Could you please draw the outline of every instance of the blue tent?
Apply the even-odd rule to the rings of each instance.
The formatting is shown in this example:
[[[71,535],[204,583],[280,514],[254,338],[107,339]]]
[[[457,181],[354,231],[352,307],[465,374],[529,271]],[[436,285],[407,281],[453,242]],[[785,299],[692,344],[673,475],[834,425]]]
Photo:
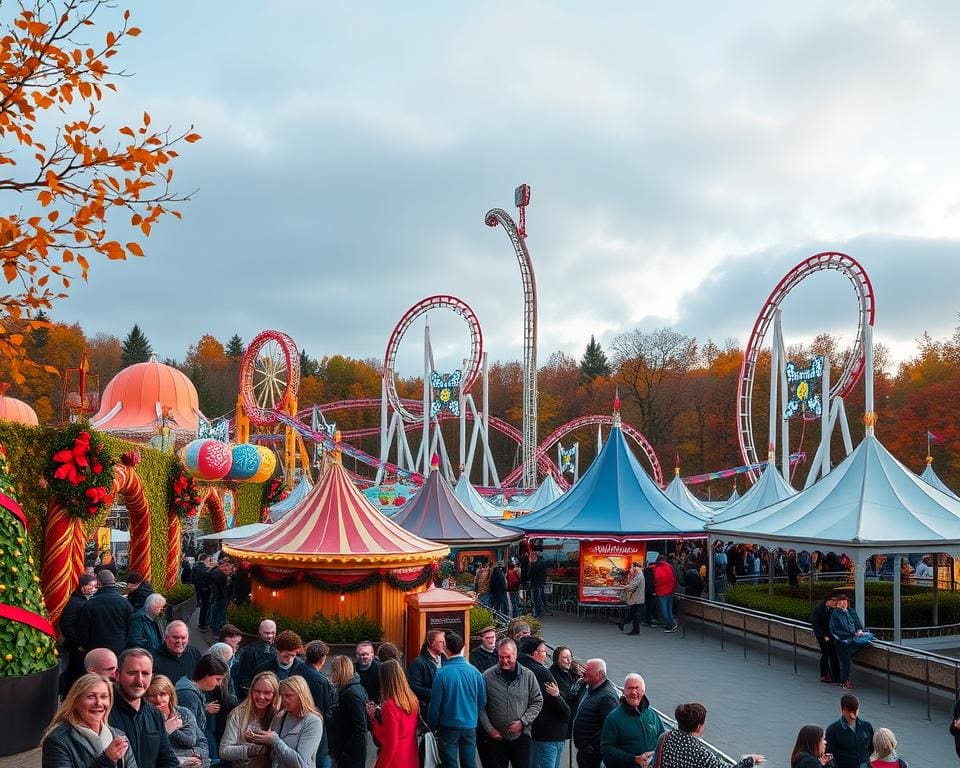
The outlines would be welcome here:
[[[773,462],[769,462],[758,480],[752,487],[736,500],[728,503],[713,518],[713,523],[724,522],[755,511],[796,495],[797,491],[784,479]]]
[[[269,516],[270,522],[276,522],[279,520],[302,501],[313,487],[304,473],[294,487],[284,499],[270,506],[269,511]]]
[[[920,478],[932,486],[956,499],[960,498],[941,480],[932,467],[932,458],[928,458],[925,470],[920,474]]]
[[[674,478],[664,491],[665,495],[680,508],[705,521],[713,514],[714,510],[699,499],[695,497],[680,477],[678,467]]]
[[[620,428],[616,422],[601,452],[575,486],[557,500],[540,511],[503,522],[502,525],[516,527],[529,534],[552,537],[656,539],[673,538],[691,535],[704,536],[704,521],[682,510],[669,500],[642,468],[627,444]]]
[[[548,474],[537,490],[517,503],[513,503],[509,506],[521,509],[527,509],[531,511],[539,511],[555,501],[563,495],[564,491],[556,482],[551,474]]]

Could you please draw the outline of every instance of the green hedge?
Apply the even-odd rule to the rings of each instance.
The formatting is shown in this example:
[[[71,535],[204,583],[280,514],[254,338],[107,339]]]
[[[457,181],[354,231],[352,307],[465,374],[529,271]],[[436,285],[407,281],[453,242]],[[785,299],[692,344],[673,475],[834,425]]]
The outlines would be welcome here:
[[[377,622],[364,615],[351,618],[343,618],[339,616],[328,616],[318,613],[309,619],[292,618],[272,613],[265,613],[251,604],[240,606],[231,606],[227,612],[227,620],[247,634],[256,635],[261,621],[265,619],[272,619],[276,622],[278,631],[289,629],[297,633],[305,643],[319,638],[327,643],[341,644],[356,643],[365,640],[380,642],[383,637],[383,629]]]
[[[726,603],[802,621],[809,621],[813,607],[809,600],[810,590],[808,585],[793,587],[787,584],[774,584],[774,596],[769,598],[767,584],[729,586],[726,592]],[[901,590],[901,622],[904,627],[931,626],[933,614],[933,596],[931,588],[903,584]],[[893,585],[889,582],[865,582],[866,616],[862,618],[867,626],[878,627],[893,627]],[[938,598],[940,624],[960,623],[960,593],[940,592]],[[814,604],[835,589],[842,588],[848,591],[852,598],[854,591],[853,584],[836,582],[816,582],[813,587]]]

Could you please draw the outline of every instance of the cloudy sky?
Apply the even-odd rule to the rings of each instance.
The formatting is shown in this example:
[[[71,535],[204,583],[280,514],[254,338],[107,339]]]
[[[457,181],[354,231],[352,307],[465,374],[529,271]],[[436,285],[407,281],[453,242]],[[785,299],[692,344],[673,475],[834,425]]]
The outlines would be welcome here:
[[[513,189],[523,181],[533,186],[527,226],[539,293],[540,359],[559,349],[579,357],[591,333],[605,343],[624,330],[672,325],[698,338],[745,340],[769,291],[794,264],[819,250],[845,251],[865,265],[877,294],[877,338],[903,357],[923,331],[946,337],[957,324],[960,226],[960,159],[955,79],[960,67],[960,5],[953,3],[601,3],[484,2],[466,3],[165,2],[134,4],[134,19],[144,34],[127,42],[117,60],[132,74],[104,109],[109,120],[136,119],[147,108],[156,124],[198,128],[204,141],[185,148],[176,168],[180,190],[198,190],[180,222],[166,220],[146,243],[147,259],[94,265],[89,282],[58,306],[55,317],[121,336],[137,321],[161,355],[179,358],[202,333],[248,340],[263,328],[283,329],[313,356],[381,357],[393,324],[421,297],[452,293],[476,309],[492,360],[521,358],[522,296],[519,269],[504,231],[484,226],[484,212],[495,206],[513,212]],[[784,307],[787,344],[826,330],[850,339],[856,326],[854,297],[844,277],[832,272],[809,279]],[[456,367],[468,344],[461,321],[438,313],[433,318],[439,369]],[[400,352],[401,372],[415,374],[423,351],[412,332]]]

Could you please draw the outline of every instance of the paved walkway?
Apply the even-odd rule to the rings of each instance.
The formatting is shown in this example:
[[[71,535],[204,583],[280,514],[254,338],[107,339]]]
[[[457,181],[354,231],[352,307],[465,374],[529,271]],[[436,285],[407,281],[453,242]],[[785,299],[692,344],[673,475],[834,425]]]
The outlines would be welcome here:
[[[793,654],[774,649],[771,665],[767,665],[767,644],[750,643],[744,660],[742,638],[727,633],[722,651],[718,633],[708,628],[702,643],[700,628],[692,622],[685,637],[681,633],[667,634],[657,628],[642,627],[640,636],[627,636],[604,618],[586,618],[580,623],[574,617],[552,616],[545,618],[544,635],[549,644],[570,646],[580,660],[599,656],[607,662],[609,676],[620,685],[628,672],[636,671],[644,676],[651,705],[672,716],[676,704],[693,701],[703,702],[708,711],[704,739],[735,759],[746,753],[765,754],[770,768],[787,768],[797,732],[807,722],[825,726],[839,717],[840,688],[820,684],[816,656],[800,655],[797,676],[793,671]],[[897,735],[900,755],[915,768],[954,766],[959,763],[948,728],[954,702],[943,694],[934,694],[930,720],[926,720],[926,701],[923,688],[894,682],[891,706],[886,703],[886,678],[855,667],[853,675],[863,717],[877,727],[888,727]]]

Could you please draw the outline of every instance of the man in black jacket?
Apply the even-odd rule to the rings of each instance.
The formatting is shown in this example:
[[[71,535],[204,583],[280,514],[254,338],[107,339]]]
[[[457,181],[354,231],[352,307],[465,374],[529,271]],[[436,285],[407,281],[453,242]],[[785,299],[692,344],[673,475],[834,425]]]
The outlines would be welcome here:
[[[811,618],[811,626],[821,650],[820,663],[820,681],[827,684],[836,684],[840,682],[840,665],[835,642],[829,632],[830,617],[831,613],[836,606],[838,594],[832,593],[814,607]]]
[[[870,760],[874,730],[872,725],[858,716],[859,710],[859,700],[854,694],[844,694],[840,700],[841,717],[825,729],[826,752],[833,754],[836,768],[858,768]]]
[[[437,671],[442,665],[444,661],[445,638],[443,630],[429,630],[427,634],[425,641],[420,653],[411,663],[407,671],[407,675],[410,686],[420,702],[420,711],[425,713],[428,709],[432,691],[433,681]]]
[[[77,622],[80,611],[94,593],[96,588],[96,577],[85,573],[80,576],[78,587],[72,594],[59,619],[58,627],[64,639],[64,647],[67,657],[67,664],[60,678],[60,696],[66,695],[75,680],[84,674],[84,657],[86,651],[77,633]]]
[[[369,641],[361,641],[356,647],[356,657],[355,670],[360,678],[361,682],[367,693],[368,700],[379,703],[381,698],[379,677],[380,663],[376,658],[373,643]]]
[[[519,646],[518,663],[533,672],[540,687],[543,698],[543,707],[531,725],[531,743],[530,765],[534,768],[538,766],[553,766],[559,762],[567,736],[571,715],[570,707],[560,694],[559,686],[546,665],[547,651],[545,643],[539,638],[530,636],[522,639]]]
[[[546,606],[545,586],[547,581],[547,562],[535,551],[530,552],[530,568],[529,575],[532,593],[533,607],[533,614],[535,618],[541,617],[545,610]]]
[[[496,648],[497,640],[497,631],[495,625],[489,625],[482,628],[478,633],[482,643],[470,651],[469,662],[482,673],[491,667],[496,665],[498,660]]]
[[[504,566],[502,562],[498,562],[491,571],[489,591],[492,609],[508,616],[510,615],[507,584]]]
[[[209,628],[210,592],[210,586],[208,578],[209,567],[211,560],[210,555],[201,555],[192,569],[191,577],[197,596],[199,612],[198,621],[198,628],[203,629]]]
[[[172,748],[165,726],[163,714],[144,699],[153,674],[152,660],[149,652],[139,649],[130,649],[123,652],[119,659],[118,681],[115,685],[114,705],[109,714],[109,724],[125,732],[138,768],[178,768],[179,762]]]
[[[77,617],[76,632],[82,647],[88,650],[101,647],[111,649],[118,657],[126,647],[126,639],[133,612],[131,605],[119,592],[114,575],[110,570],[102,569],[97,576],[100,589],[81,608]]]
[[[243,701],[246,697],[256,669],[275,655],[276,651],[274,644],[276,637],[276,623],[268,618],[260,622],[258,629],[259,640],[255,643],[242,647],[233,666],[233,672],[238,700]]]
[[[200,651],[195,647],[189,644],[189,632],[186,624],[181,621],[173,621],[166,628],[164,635],[163,645],[153,653],[154,662],[153,666],[156,673],[164,675],[172,681],[179,681],[181,677],[191,675],[201,657]]]
[[[601,738],[603,726],[607,716],[619,703],[619,696],[616,688],[607,677],[605,660],[599,659],[590,659],[586,664],[583,676],[584,684],[575,711],[572,736],[577,752],[577,763],[580,768],[599,768],[601,760]]]
[[[127,575],[127,598],[135,612],[142,609],[148,596],[155,592],[149,581],[145,580],[143,576],[139,571],[131,570]]]

